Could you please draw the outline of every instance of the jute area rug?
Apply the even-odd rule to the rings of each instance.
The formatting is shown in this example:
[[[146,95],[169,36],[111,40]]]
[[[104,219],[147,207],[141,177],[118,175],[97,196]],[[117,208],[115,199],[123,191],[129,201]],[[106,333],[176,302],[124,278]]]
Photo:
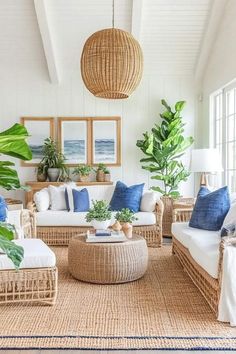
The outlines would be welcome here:
[[[41,349],[45,348],[56,349],[96,349],[100,350],[125,349],[176,349],[189,350],[220,349],[225,350],[236,349],[236,329],[218,322],[202,296],[182,269],[176,258],[171,253],[171,246],[164,246],[160,249],[150,249],[150,263],[146,275],[140,280],[130,283],[118,285],[97,285],[79,282],[70,276],[67,266],[67,248],[60,247],[54,248],[56,254],[59,271],[59,294],[56,305],[52,307],[33,305],[5,305],[0,307],[0,349]]]

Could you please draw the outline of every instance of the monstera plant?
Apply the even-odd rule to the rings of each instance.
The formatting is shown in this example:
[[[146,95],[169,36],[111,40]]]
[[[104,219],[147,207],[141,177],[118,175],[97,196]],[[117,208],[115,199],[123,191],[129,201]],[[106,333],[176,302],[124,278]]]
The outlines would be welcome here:
[[[25,127],[19,124],[15,124],[9,129],[0,133],[0,154],[5,155],[19,159],[24,160],[32,160],[32,153],[25,139],[29,136]],[[14,265],[17,270],[24,256],[24,251],[22,247],[15,244],[11,241],[14,239],[14,226],[10,225],[11,224],[0,222],[0,249],[10,258]],[[9,161],[0,161],[0,187],[9,190],[24,188],[21,185],[16,171],[13,167],[14,163]]]
[[[146,156],[139,161],[142,163],[142,168],[149,171],[153,174],[151,178],[160,182],[160,186],[153,186],[152,189],[159,192],[164,196],[168,196],[176,199],[180,195],[178,188],[181,181],[186,181],[189,175],[188,171],[185,167],[180,159],[188,147],[190,147],[193,142],[193,137],[184,137],[184,124],[182,120],[181,113],[185,105],[186,101],[180,101],[175,104],[174,110],[167,104],[165,100],[160,101],[166,110],[160,114],[162,120],[160,125],[156,124],[150,133],[147,132],[143,134],[143,139],[137,141],[137,145]]]

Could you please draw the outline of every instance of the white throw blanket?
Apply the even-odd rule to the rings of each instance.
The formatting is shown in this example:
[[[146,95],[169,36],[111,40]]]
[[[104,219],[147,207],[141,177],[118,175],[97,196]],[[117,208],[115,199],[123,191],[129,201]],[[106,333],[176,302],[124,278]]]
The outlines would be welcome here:
[[[231,326],[236,326],[236,246],[227,246],[224,251],[223,264],[222,284],[219,305],[218,312],[219,312],[218,316],[218,320],[224,322],[229,322]]]

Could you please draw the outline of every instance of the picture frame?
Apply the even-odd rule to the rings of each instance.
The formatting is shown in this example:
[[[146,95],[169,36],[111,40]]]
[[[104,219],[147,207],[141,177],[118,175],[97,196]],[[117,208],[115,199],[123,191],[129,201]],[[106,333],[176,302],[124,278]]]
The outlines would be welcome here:
[[[96,166],[100,163],[110,166],[121,166],[121,121],[120,117],[92,117],[91,136],[91,164]]]
[[[91,140],[90,136],[91,126],[91,119],[84,117],[58,117],[58,138],[59,146],[61,150],[65,157],[67,166],[75,166],[79,164],[91,164]]]
[[[34,166],[38,166],[43,157],[42,152],[43,143],[46,138],[50,137],[54,140],[55,130],[55,122],[54,117],[20,117],[20,123],[25,126],[30,136],[27,140],[33,154],[32,160],[28,161],[21,161],[21,166],[25,166],[29,167]]]

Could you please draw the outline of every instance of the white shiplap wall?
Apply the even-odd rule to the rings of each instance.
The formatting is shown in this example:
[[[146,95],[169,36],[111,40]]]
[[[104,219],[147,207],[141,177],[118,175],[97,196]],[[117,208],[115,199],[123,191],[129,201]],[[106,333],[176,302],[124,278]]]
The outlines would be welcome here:
[[[146,71],[140,86],[128,100],[106,100],[95,98],[85,89],[80,76],[79,63],[80,40],[86,38],[89,31],[94,32],[96,26],[103,27],[109,26],[108,20],[105,14],[102,24],[102,15],[109,11],[110,1],[105,0],[97,2],[93,1],[80,1],[81,4],[90,6],[91,14],[96,13],[88,26],[88,17],[83,15],[83,7],[80,7],[80,18],[83,23],[75,20],[79,12],[76,0],[65,1],[61,0],[48,2],[50,19],[53,30],[52,34],[55,40],[55,49],[57,53],[62,74],[62,80],[60,85],[52,85],[49,80],[46,63],[33,5],[33,1],[29,0],[12,1],[6,2],[0,0],[0,130],[7,128],[19,120],[20,116],[73,116],[120,115],[122,119],[122,167],[112,168],[112,177],[114,181],[120,179],[129,184],[145,182],[147,187],[153,184],[147,172],[141,169],[139,161],[142,155],[136,146],[136,140],[142,137],[142,133],[151,128],[158,119],[158,113],[161,109],[160,100],[164,97],[172,104],[181,99],[185,99],[188,104],[184,112],[184,118],[186,122],[186,133],[194,135],[194,95],[193,76],[189,72],[170,74],[168,70],[157,73],[156,70]],[[127,22],[131,12],[131,1],[120,0],[121,7],[120,18],[116,15],[123,28],[129,29],[130,23]],[[34,168],[22,167],[17,162],[17,167],[22,182],[36,178]],[[184,195],[192,195],[193,190],[191,177],[188,182],[183,184],[182,191]],[[22,192],[12,192],[13,196],[24,198]],[[98,3],[103,8],[96,9]],[[144,50],[144,56],[146,61],[146,54]],[[87,30],[82,30],[86,26]]]

